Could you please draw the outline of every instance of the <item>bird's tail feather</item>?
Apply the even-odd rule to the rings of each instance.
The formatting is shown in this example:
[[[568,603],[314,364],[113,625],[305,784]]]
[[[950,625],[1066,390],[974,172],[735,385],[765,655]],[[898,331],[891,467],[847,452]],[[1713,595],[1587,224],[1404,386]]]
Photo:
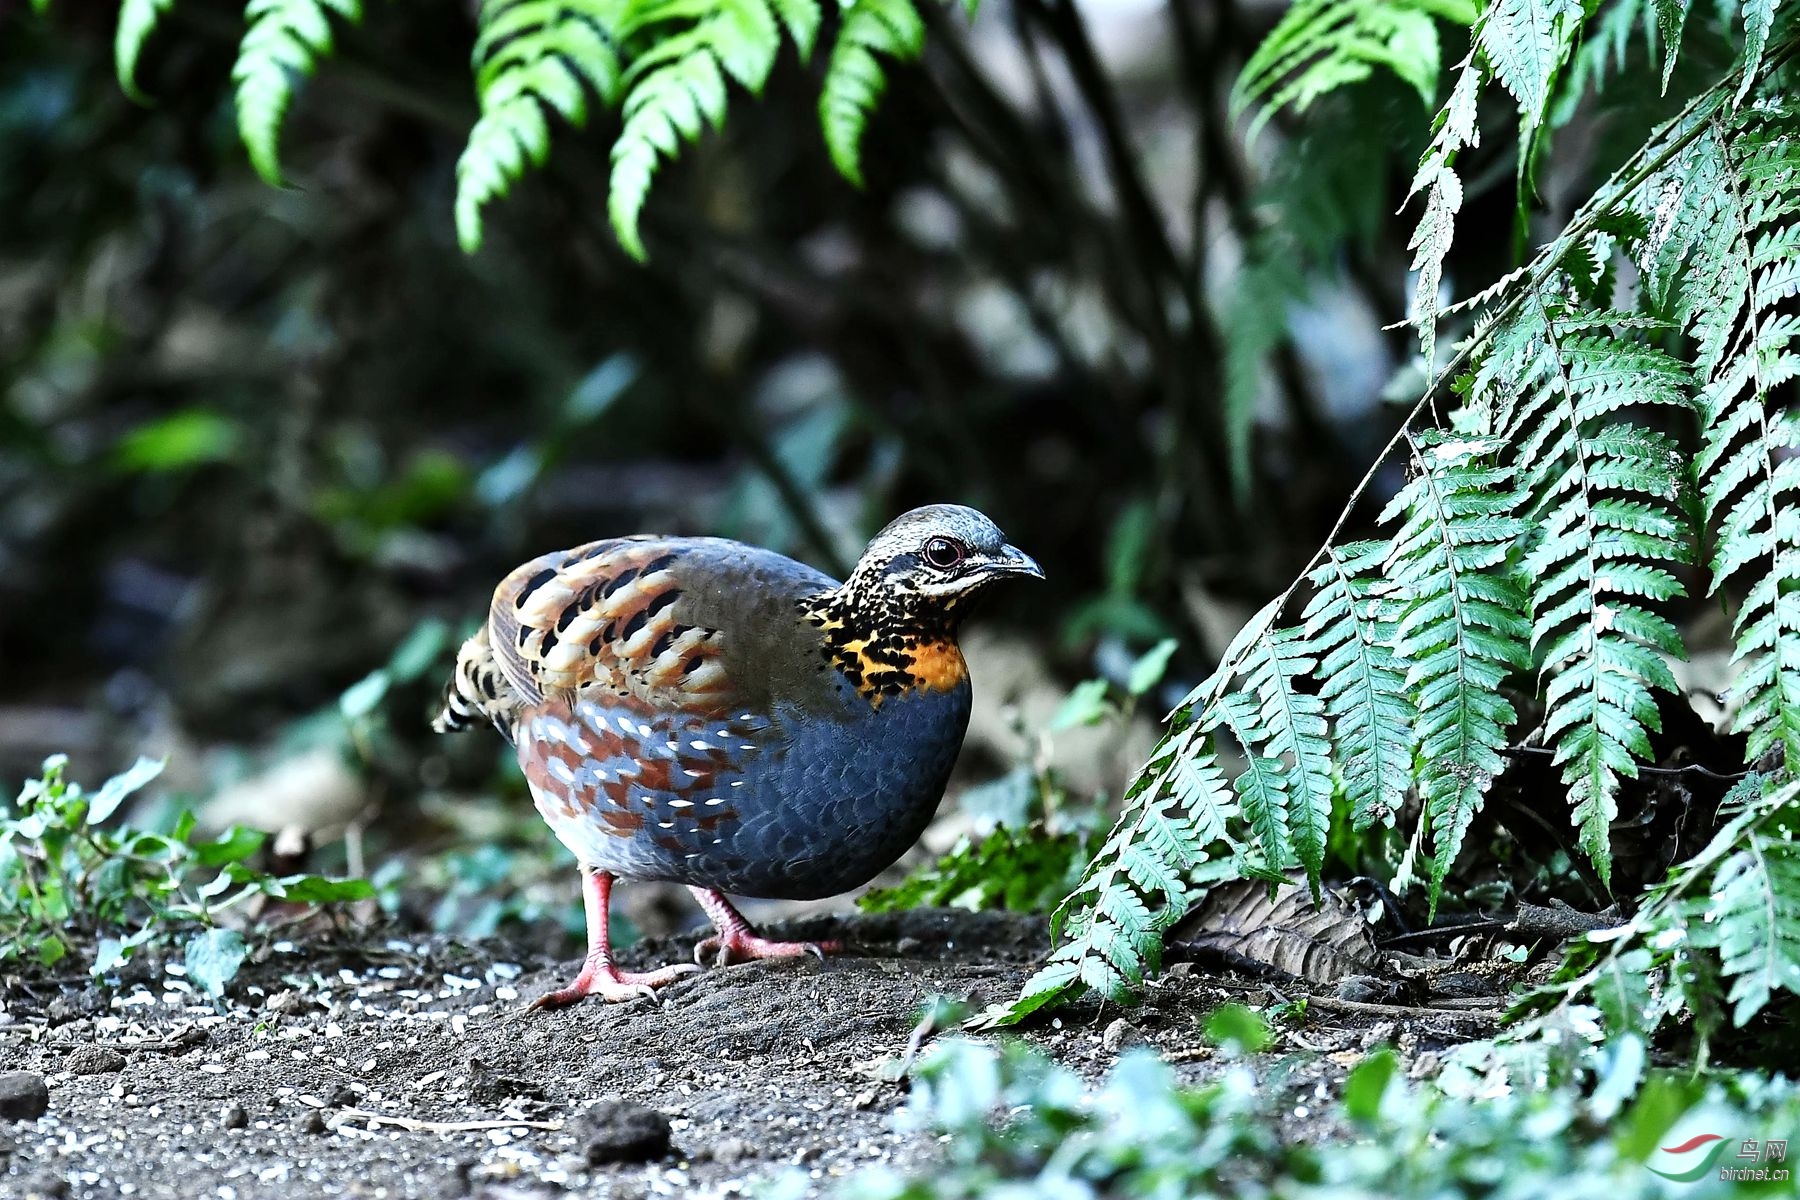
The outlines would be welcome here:
[[[445,690],[442,709],[432,722],[432,728],[440,733],[462,731],[489,722],[511,739],[519,708],[519,699],[497,668],[485,626],[465,641],[460,650],[454,670]]]

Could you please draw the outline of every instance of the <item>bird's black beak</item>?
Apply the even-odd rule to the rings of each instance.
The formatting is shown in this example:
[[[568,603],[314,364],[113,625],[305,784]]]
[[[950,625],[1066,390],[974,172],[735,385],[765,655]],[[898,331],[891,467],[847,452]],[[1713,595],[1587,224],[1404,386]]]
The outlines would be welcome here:
[[[985,564],[988,570],[996,574],[1020,575],[1040,579],[1044,579],[1044,572],[1036,561],[1022,551],[1007,543],[997,555],[993,557]]]

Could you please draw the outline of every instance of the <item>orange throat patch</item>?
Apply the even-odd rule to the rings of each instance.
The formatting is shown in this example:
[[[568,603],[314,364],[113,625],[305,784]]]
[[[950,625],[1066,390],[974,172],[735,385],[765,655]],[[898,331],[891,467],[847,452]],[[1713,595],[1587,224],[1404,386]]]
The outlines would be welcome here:
[[[854,596],[846,596],[842,589],[801,601],[802,617],[820,631],[822,657],[842,674],[857,693],[878,707],[885,697],[920,691],[944,693],[966,686],[969,677],[966,664],[956,639],[954,614],[938,612],[934,621],[921,623],[894,619],[893,613],[858,611]]]
[[[878,706],[885,697],[918,690],[948,692],[964,684],[968,677],[967,665],[956,642],[948,639],[921,640],[908,636],[897,640],[858,638],[826,647],[826,658],[844,674],[860,695]]]
[[[910,659],[906,669],[915,681],[916,686],[935,691],[951,691],[969,679],[966,663],[956,641],[942,640],[925,643],[909,649]]]

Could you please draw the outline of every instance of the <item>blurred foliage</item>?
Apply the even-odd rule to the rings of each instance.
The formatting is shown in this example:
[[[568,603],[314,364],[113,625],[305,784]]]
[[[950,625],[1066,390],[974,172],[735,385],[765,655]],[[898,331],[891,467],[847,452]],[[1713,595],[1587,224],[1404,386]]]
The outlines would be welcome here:
[[[1658,1150],[1697,1132],[1712,1132],[1736,1146],[1784,1138],[1800,1119],[1800,1098],[1790,1082],[1746,1076],[1720,1081],[1648,1071],[1642,1043],[1631,1042],[1610,1052],[1567,1046],[1548,1077],[1515,1058],[1480,1076],[1453,1065],[1439,1086],[1409,1084],[1391,1050],[1363,1056],[1313,1129],[1284,1136],[1283,1121],[1316,1111],[1323,1097],[1309,1092],[1290,1101],[1293,1113],[1243,1065],[1229,1065],[1215,1082],[1185,1087],[1153,1051],[1129,1050],[1091,1091],[1079,1076],[1020,1043],[991,1046],[953,1039],[935,1047],[915,1070],[904,1122],[945,1139],[944,1161],[906,1176],[887,1166],[864,1169],[836,1193],[864,1200],[997,1200],[1030,1195],[1061,1198],[1379,1196],[1403,1200],[1456,1196],[1572,1196],[1655,1197],[1675,1194],[1654,1167],[1678,1172],[1689,1163]],[[1708,1171],[1681,1195],[1736,1196],[1745,1185]],[[1253,1026],[1233,1041],[1255,1046],[1272,1036],[1253,1013],[1240,1009],[1237,1022]],[[1766,1194],[1790,1194],[1791,1173]],[[1759,1168],[1792,1172],[1783,1162],[1757,1162]],[[1472,1063],[1488,1048],[1476,1046],[1463,1056]],[[1473,1096],[1461,1089],[1470,1083],[1489,1089]]]
[[[189,978],[216,996],[236,972],[246,952],[242,932],[218,925],[247,901],[261,896],[302,906],[360,900],[375,894],[366,880],[332,880],[308,873],[277,878],[249,865],[264,844],[264,834],[235,826],[211,838],[197,834],[193,813],[181,808],[165,830],[108,823],[123,802],[163,771],[161,762],[145,759],[90,794],[65,777],[66,759],[47,760],[40,777],[27,783],[10,808],[0,811],[0,962],[28,958],[50,968],[74,950],[94,953],[88,968],[95,976],[113,975],[142,947],[163,948],[182,941]]]
[[[1333,363],[1296,360],[1284,312],[1254,314],[1262,352],[1238,366],[1236,427],[1271,433],[1237,484],[1279,539],[1259,540],[1235,517],[1220,429],[1234,243],[1263,226],[1300,227],[1318,179],[1263,189],[1263,165],[1232,152],[1220,83],[1258,31],[1229,5],[1171,9],[1180,57],[1151,66],[1160,83],[1110,74],[1085,17],[1065,3],[997,5],[970,30],[921,5],[932,36],[920,67],[896,70],[868,130],[861,193],[842,184],[819,148],[814,86],[781,54],[761,98],[662,172],[642,229],[656,269],[635,269],[595,210],[620,117],[594,110],[587,135],[550,127],[556,154],[504,205],[488,209],[481,254],[461,256],[451,218],[457,161],[477,112],[468,75],[475,16],[391,5],[262,5],[255,28],[296,22],[300,44],[257,34],[286,88],[313,72],[278,119],[288,191],[267,191],[245,164],[221,86],[244,51],[244,12],[216,0],[110,9],[57,4],[41,19],[13,7],[0,48],[0,379],[0,636],[24,695],[67,704],[101,696],[102,736],[126,743],[170,724],[205,740],[243,737],[326,702],[383,658],[421,608],[466,617],[490,582],[532,548],[645,527],[747,536],[839,569],[892,511],[932,498],[978,503],[1047,563],[1073,661],[1109,639],[1136,647],[1197,628],[1186,595],[1276,579],[1351,467],[1319,449],[1356,444],[1367,391],[1340,414],[1319,408]],[[1369,201],[1395,191],[1400,97],[1390,114],[1318,144],[1358,173],[1343,189]],[[1366,291],[1402,250],[1359,226],[1359,243],[1317,239],[1306,265],[1333,294]],[[1361,372],[1379,387],[1396,341],[1375,329],[1386,300],[1364,304]],[[117,48],[152,107],[121,94],[110,62]],[[818,30],[821,49],[861,36],[830,11]],[[46,750],[0,742],[0,758],[21,773]],[[1066,61],[1074,89],[1013,65]],[[52,613],[69,634],[53,647],[28,632]],[[1169,154],[1198,125],[1200,161]],[[1257,362],[1286,363],[1265,388]]]

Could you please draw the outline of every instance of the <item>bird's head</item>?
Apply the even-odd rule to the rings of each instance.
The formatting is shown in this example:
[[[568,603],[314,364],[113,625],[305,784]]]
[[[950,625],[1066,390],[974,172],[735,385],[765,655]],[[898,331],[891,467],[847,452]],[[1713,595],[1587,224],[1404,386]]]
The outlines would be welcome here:
[[[912,509],[888,524],[869,543],[850,578],[860,586],[916,599],[918,605],[954,608],[1000,579],[1022,576],[1043,579],[1043,572],[1032,558],[1007,542],[998,527],[982,513],[966,506],[941,504]]]
[[[968,676],[956,642],[956,633],[973,600],[998,580],[1022,576],[1043,579],[1043,572],[1032,558],[1008,543],[993,522],[973,508],[948,504],[919,507],[895,519],[872,539],[848,579],[836,589],[802,602],[808,620],[822,631],[824,658],[846,674],[859,690],[879,704],[880,697],[919,688],[942,691],[962,686]]]
[[[913,509],[892,521],[872,539],[848,579],[832,595],[829,606],[850,628],[884,634],[918,636],[927,639],[952,638],[975,598],[998,580],[1023,576],[1043,579],[1042,570],[1033,559],[1007,542],[999,529],[983,514],[966,506],[942,504]]]

